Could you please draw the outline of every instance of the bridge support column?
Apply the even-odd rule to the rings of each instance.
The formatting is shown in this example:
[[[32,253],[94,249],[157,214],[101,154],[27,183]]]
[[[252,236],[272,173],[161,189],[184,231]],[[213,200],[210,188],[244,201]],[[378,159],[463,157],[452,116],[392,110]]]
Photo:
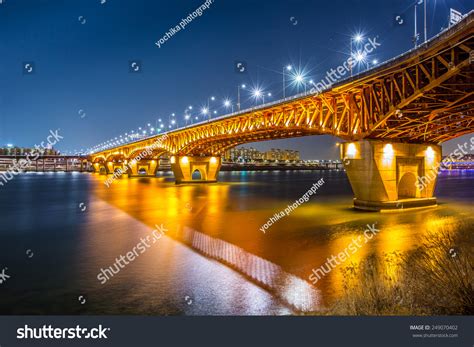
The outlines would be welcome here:
[[[217,182],[217,178],[221,165],[221,157],[209,157],[187,156],[173,156],[170,158],[171,168],[175,177],[177,184],[184,183],[208,183]]]
[[[361,210],[378,211],[430,206],[436,205],[436,199],[433,195],[436,184],[438,171],[441,158],[441,147],[437,145],[425,144],[391,143],[386,141],[365,140],[356,142],[344,143],[340,146],[341,156],[351,185],[355,196],[354,201],[354,207]]]
[[[142,159],[139,161],[131,162],[130,165],[129,173],[129,177],[155,177],[156,175],[156,170],[159,164],[158,160],[152,160]]]
[[[107,165],[107,174],[111,174],[113,175],[116,171],[121,173],[124,174],[126,170],[124,167],[124,163],[120,162],[107,162],[106,167]]]
[[[101,175],[106,175],[108,174],[106,165],[102,163],[95,163],[92,165],[94,173],[99,173]],[[44,165],[43,166],[44,168]]]

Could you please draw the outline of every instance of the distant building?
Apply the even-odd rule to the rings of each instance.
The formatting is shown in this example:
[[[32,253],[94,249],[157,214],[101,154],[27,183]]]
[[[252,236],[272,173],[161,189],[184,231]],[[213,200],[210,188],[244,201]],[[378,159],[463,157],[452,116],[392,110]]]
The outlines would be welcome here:
[[[270,161],[289,161],[293,162],[300,161],[300,158],[299,151],[289,150],[274,149],[272,148],[271,150],[264,153],[264,159]]]
[[[233,148],[225,152],[224,159],[225,162],[238,163],[260,162],[267,161],[279,161],[300,162],[300,156],[299,151],[289,150],[276,149],[272,149],[266,152],[261,152],[256,149],[252,147],[236,147],[238,148]]]
[[[16,156],[22,155],[26,155],[27,153],[31,153],[31,152],[36,149],[32,148],[28,148],[12,147],[0,147],[0,155],[7,155],[11,156],[18,155]],[[43,155],[59,155],[60,153],[56,150],[53,148],[46,148],[48,149],[44,149],[44,151]]]

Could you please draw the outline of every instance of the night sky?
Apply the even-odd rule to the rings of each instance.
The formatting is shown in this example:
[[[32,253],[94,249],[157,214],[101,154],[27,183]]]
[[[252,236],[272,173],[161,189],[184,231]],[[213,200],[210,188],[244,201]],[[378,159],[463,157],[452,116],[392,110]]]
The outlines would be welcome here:
[[[264,100],[275,100],[282,96],[282,68],[289,63],[308,74],[308,78],[318,82],[329,68],[337,68],[349,55],[350,37],[360,31],[366,39],[377,37],[381,45],[370,58],[384,61],[413,47],[413,1],[409,0],[333,0],[329,1],[315,0],[214,0],[210,7],[160,47],[154,43],[206,1],[148,0],[0,0],[0,146],[10,143],[22,147],[32,146],[45,140],[51,130],[59,129],[64,139],[55,147],[63,151],[85,149],[104,141],[162,118],[167,124],[170,113],[176,113],[179,124],[184,124],[183,116],[186,106],[193,105],[195,111],[206,105],[210,95],[217,98],[210,108],[224,115],[223,100],[226,96],[236,103],[237,85],[244,83],[249,87],[258,86],[273,96]],[[266,142],[252,145],[261,150],[275,147],[299,150],[305,159],[337,159],[336,137],[314,136],[302,138]],[[428,0],[428,37],[437,34],[442,26],[447,26],[450,6],[464,13],[474,8],[472,0]],[[254,102],[247,91],[242,94],[243,107],[250,107]],[[238,73],[234,66],[239,60],[246,63],[246,73]],[[139,73],[134,73],[129,66],[132,60],[141,63]],[[33,65],[33,73],[25,72],[25,62]],[[403,25],[396,24],[394,17],[402,14]],[[296,85],[287,89],[287,95],[297,93]],[[422,16],[420,7],[419,31],[422,35]],[[445,155],[454,144],[444,147]],[[457,138],[456,143],[465,141]]]

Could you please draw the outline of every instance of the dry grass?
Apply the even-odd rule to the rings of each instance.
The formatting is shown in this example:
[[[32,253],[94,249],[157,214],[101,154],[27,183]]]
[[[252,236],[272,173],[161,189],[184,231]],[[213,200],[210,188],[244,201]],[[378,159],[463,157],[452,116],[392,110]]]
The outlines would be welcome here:
[[[470,226],[462,226],[455,235],[450,231],[443,229],[425,238],[417,249],[405,255],[397,252],[384,255],[383,259],[376,258],[374,254],[358,265],[352,264],[342,269],[344,280],[342,297],[325,313],[334,315],[474,315],[474,257],[473,252],[474,236]]]

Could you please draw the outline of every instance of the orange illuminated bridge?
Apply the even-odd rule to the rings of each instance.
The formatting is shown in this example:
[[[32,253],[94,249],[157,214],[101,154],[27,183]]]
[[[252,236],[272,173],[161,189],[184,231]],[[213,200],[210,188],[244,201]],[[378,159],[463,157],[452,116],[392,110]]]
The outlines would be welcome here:
[[[399,207],[417,207],[437,204],[433,195],[436,179],[429,180],[425,177],[436,177],[441,157],[440,143],[473,132],[474,51],[473,24],[474,13],[472,11],[460,22],[419,47],[359,75],[346,79],[319,93],[313,91],[207,121],[91,154],[91,161],[96,172],[110,174],[119,169],[133,176],[143,173],[154,177],[163,156],[169,157],[177,183],[216,182],[222,157],[226,150],[244,143],[313,135],[334,135],[346,141],[340,146],[342,159],[355,196],[354,207],[368,210],[382,210]]]

